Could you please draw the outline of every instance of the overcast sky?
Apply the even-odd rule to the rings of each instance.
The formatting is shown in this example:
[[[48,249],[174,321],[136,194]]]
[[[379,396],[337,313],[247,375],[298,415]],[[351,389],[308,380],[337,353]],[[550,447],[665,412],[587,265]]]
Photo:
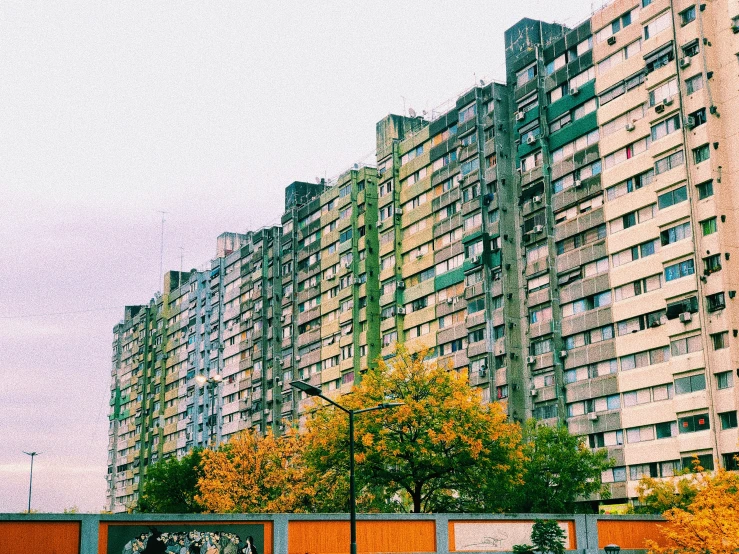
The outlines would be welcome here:
[[[112,331],[126,304],[145,303],[159,287],[160,211],[166,211],[164,265],[168,269],[202,267],[215,254],[216,236],[225,231],[243,232],[280,221],[284,187],[293,181],[335,176],[359,161],[374,162],[375,123],[386,115],[412,107],[419,113],[451,101],[482,78],[504,80],[503,31],[524,16],[573,25],[589,16],[594,5],[584,0],[390,1],[278,2],[127,2],[20,0],[0,4],[0,512],[17,512],[27,508],[29,458],[22,451],[41,451],[34,467],[34,510],[55,512],[74,506],[85,512],[104,508]]]

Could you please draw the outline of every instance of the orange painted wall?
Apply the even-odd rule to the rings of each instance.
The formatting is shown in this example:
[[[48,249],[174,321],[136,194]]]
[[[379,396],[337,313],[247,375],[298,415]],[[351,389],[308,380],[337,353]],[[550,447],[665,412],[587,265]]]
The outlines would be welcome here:
[[[598,520],[598,533],[599,549],[609,544],[617,544],[623,549],[641,549],[645,548],[645,540],[651,539],[661,546],[666,546],[669,544],[661,535],[659,529],[659,525],[665,525],[665,522],[658,521]]]
[[[449,545],[451,551],[456,551],[456,545],[454,525],[456,523],[479,523],[504,525],[514,523],[520,523],[525,522],[530,523],[534,523],[534,520],[513,520],[509,521],[503,520],[450,520],[448,528]],[[575,523],[574,521],[569,520],[561,523],[567,523],[568,528],[569,544],[565,545],[567,550],[573,550],[577,549],[577,545]]]
[[[222,521],[212,522],[202,521],[204,522],[192,521],[180,522],[176,521],[156,522],[148,522],[144,520],[142,521],[110,522],[100,522],[98,539],[98,554],[108,554],[107,550],[108,540],[108,527],[116,525],[142,525],[151,524],[156,526],[157,524],[176,525],[185,525],[195,528],[199,525],[205,526],[215,523],[219,525],[236,525],[251,524],[264,526],[264,541],[263,554],[273,554],[273,521],[234,521],[226,522]]]
[[[81,523],[64,521],[1,521],[0,526],[0,554],[79,554]]]
[[[376,552],[389,553],[397,552],[410,553],[436,552],[436,535],[435,520],[423,521],[357,521],[357,549],[359,553],[372,553]],[[288,554],[349,554],[350,526],[348,521],[289,521],[288,526]]]

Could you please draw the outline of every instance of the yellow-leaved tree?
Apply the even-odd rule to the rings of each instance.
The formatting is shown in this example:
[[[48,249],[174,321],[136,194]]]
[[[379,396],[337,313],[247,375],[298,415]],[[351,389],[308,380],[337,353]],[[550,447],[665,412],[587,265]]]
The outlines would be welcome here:
[[[360,384],[352,393],[341,398],[340,403],[350,409],[361,409],[388,402],[403,402],[401,407],[358,414],[355,421],[357,490],[360,508],[386,511],[409,510],[416,512],[462,511],[473,512],[503,511],[508,508],[508,491],[521,483],[523,458],[520,426],[507,420],[503,407],[497,403],[482,405],[479,391],[470,387],[465,375],[427,358],[428,352],[411,353],[399,346],[394,357],[365,373]],[[346,476],[348,472],[348,419],[346,414],[333,407],[326,407],[316,411],[308,423],[306,462],[314,475],[332,475],[330,490],[318,492],[331,496],[338,509],[345,509]]]
[[[696,553],[726,554],[739,552],[739,474],[720,468],[714,472],[695,475],[693,482],[696,492],[686,507],[674,507],[663,513],[668,523],[660,528],[668,546],[659,546],[653,542],[648,542],[651,554],[671,554],[687,552]]]
[[[199,493],[195,498],[207,512],[224,513],[242,512],[251,513],[304,512],[309,508],[312,491],[308,488],[302,456],[304,441],[296,431],[291,429],[283,436],[275,437],[271,432],[264,436],[252,431],[244,431],[216,450],[203,450],[202,455],[202,472],[198,484]]]

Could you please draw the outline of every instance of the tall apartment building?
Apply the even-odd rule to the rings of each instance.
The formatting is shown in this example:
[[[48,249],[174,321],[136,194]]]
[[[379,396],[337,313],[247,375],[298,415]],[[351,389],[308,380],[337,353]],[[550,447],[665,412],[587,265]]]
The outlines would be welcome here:
[[[604,475],[614,504],[635,498],[641,476],[667,477],[697,456],[704,467],[723,466],[736,469],[739,354],[736,289],[738,179],[739,125],[739,3],[727,0],[698,4],[675,0],[616,0],[573,29],[525,18],[505,33],[506,83],[482,84],[462,94],[451,109],[428,118],[390,115],[377,124],[377,167],[354,166],[332,183],[295,182],[287,187],[281,225],[250,233],[221,235],[211,266],[200,271],[167,273],[162,293],[145,306],[129,306],[114,332],[109,465],[109,508],[118,512],[135,504],[140,476],[148,464],[197,446],[218,444],[243,429],[279,432],[303,413],[303,399],[289,388],[291,379],[304,379],[332,394],[345,394],[379,358],[391,355],[397,341],[414,350],[429,348],[430,355],[467,374],[486,402],[505,401],[510,418],[520,421],[533,417],[551,424],[565,424],[594,448],[607,448],[617,465]]]

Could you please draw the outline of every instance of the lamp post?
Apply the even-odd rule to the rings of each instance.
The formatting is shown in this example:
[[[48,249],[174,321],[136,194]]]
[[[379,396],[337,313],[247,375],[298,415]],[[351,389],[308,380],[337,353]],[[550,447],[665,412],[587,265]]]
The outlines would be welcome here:
[[[41,452],[35,452],[37,451],[29,452],[23,452],[31,457],[30,475],[29,484],[28,509],[28,512],[30,515],[31,511],[32,487],[33,469],[33,465],[35,456],[41,454]]]
[[[403,405],[402,403],[382,403],[376,406],[357,410],[348,409],[322,394],[321,389],[303,381],[298,380],[290,383],[292,387],[304,392],[309,396],[321,398],[347,414],[349,418],[349,445],[350,467],[350,554],[357,554],[356,525],[356,500],[355,481],[354,436],[354,415],[379,410],[397,407]]]
[[[620,546],[615,544],[610,544],[603,547],[606,554],[618,554],[620,551]]]
[[[213,431],[215,427],[215,391],[219,383],[221,383],[222,379],[221,375],[217,374],[212,377],[207,377],[203,374],[200,374],[195,377],[196,382],[202,387],[207,384],[210,394],[211,414],[208,421],[209,439],[210,445],[214,446],[215,441],[213,437]]]

